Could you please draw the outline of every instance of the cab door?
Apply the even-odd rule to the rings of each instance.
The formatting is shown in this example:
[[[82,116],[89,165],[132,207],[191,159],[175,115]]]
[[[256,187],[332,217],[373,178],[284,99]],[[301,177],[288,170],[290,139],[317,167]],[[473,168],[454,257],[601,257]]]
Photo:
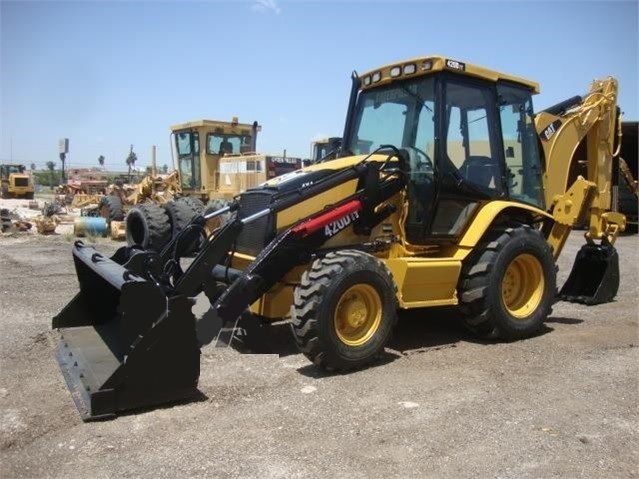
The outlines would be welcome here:
[[[200,152],[199,135],[197,131],[193,130],[176,131],[175,137],[178,165],[181,186],[183,190],[192,191],[199,191],[201,184],[200,160],[199,158]]]
[[[438,89],[438,135],[435,178],[436,190],[431,212],[422,225],[421,230],[406,227],[410,242],[417,242],[419,235],[422,243],[436,239],[454,239],[461,234],[481,203],[506,196],[504,168],[504,156],[502,151],[495,89],[493,84],[464,78],[443,76]]]

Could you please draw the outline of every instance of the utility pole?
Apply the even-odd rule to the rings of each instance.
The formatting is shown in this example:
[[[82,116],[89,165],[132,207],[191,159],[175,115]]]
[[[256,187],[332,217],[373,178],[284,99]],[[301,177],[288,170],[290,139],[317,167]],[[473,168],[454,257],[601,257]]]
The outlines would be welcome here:
[[[61,173],[61,181],[63,184],[66,183],[65,166],[66,155],[67,155],[69,148],[69,138],[63,138],[59,140],[59,157],[61,161],[62,166]]]
[[[152,189],[153,193],[155,193],[156,183],[157,170],[156,165],[156,145],[152,145],[151,150],[151,171]]]
[[[157,176],[156,155],[156,145],[152,145],[151,150],[151,163],[152,171],[151,173],[153,177]]]

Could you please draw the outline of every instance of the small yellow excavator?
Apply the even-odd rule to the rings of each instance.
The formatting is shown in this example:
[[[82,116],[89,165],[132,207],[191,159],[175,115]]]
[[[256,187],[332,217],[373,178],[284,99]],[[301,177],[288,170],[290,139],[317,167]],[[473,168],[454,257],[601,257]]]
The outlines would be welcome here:
[[[200,368],[200,348],[215,339],[221,328],[247,315],[264,323],[287,320],[301,352],[320,368],[344,371],[365,367],[377,358],[388,340],[399,310],[458,304],[460,317],[475,334],[503,340],[523,339],[537,333],[558,299],[589,304],[613,301],[619,286],[618,257],[613,243],[625,226],[625,216],[610,209],[620,135],[616,79],[595,80],[586,94],[574,97],[535,114],[531,97],[539,91],[538,83],[449,58],[428,56],[382,66],[361,75],[354,73],[340,157],[282,175],[239,194],[229,206],[194,219],[160,253],[137,246],[120,248],[110,259],[79,241],[72,250],[81,291],[52,321],[61,334],[57,358],[82,418],[86,420],[115,415],[120,411],[178,400],[196,394]],[[558,292],[555,263],[573,226],[585,222],[589,228],[568,280]],[[195,235],[201,235],[207,219],[230,212],[236,216],[208,236],[207,242],[186,268],[180,259]],[[573,155],[583,141],[587,157],[586,174],[568,182]],[[193,299],[203,292],[210,301],[209,311],[197,320],[192,311]]]

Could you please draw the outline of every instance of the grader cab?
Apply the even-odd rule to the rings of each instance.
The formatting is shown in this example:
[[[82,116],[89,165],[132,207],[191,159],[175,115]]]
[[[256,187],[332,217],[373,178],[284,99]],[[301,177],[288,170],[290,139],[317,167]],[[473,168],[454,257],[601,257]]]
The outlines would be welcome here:
[[[231,122],[204,120],[194,121],[172,126],[171,133],[175,165],[179,174],[183,195],[199,198],[204,201],[219,200],[232,200],[235,196],[272,178],[300,168],[302,164],[302,159],[283,156],[259,154],[256,150],[257,135],[261,128],[256,121],[252,125],[240,123],[235,116]]]
[[[311,150],[310,163],[313,164],[337,158],[340,152],[341,141],[341,137],[325,137],[315,139],[311,144]]]
[[[171,144],[175,167],[179,174],[181,187],[184,194],[193,197],[197,197],[204,201],[208,201],[217,191],[220,185],[220,171],[219,162],[225,155],[250,154],[255,154],[256,148],[257,135],[261,128],[256,121],[252,124],[240,124],[235,116],[231,122],[208,120],[198,120],[171,126]]]
[[[57,358],[84,420],[111,415],[123,410],[177,400],[197,392],[200,348],[212,341],[224,325],[232,325],[243,315],[265,324],[287,320],[301,352],[320,368],[345,371],[365,367],[377,358],[390,336],[399,310],[445,305],[458,306],[463,323],[478,335],[507,340],[527,338],[539,330],[557,298],[556,261],[573,226],[585,218],[589,226],[571,278],[561,291],[561,299],[590,304],[612,301],[619,285],[618,260],[613,244],[626,219],[610,209],[617,117],[617,82],[611,78],[593,82],[588,93],[534,114],[531,97],[540,89],[535,82],[443,57],[429,56],[383,66],[354,77],[340,157],[271,179],[238,195],[228,207],[195,219],[160,252],[139,248],[122,248],[110,259],[80,242],[72,248],[81,290],[52,323],[62,333]],[[201,231],[209,218],[235,211],[233,219],[214,231],[187,268],[180,260],[193,232]],[[567,182],[573,153],[581,139],[587,138],[588,176]],[[191,310],[193,298],[203,292],[210,301],[209,311],[197,320]],[[193,152],[196,144],[192,136],[188,142]]]

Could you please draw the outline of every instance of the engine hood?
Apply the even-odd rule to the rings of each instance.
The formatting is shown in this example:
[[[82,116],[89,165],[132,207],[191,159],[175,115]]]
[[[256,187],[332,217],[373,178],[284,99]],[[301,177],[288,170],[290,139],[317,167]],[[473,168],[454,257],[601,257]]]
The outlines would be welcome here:
[[[365,158],[367,162],[381,162],[386,160],[389,156],[376,154],[371,156],[365,155],[349,156],[312,165],[303,168],[271,179],[247,191],[268,189],[283,192],[307,187],[336,172],[353,166],[361,163]]]

